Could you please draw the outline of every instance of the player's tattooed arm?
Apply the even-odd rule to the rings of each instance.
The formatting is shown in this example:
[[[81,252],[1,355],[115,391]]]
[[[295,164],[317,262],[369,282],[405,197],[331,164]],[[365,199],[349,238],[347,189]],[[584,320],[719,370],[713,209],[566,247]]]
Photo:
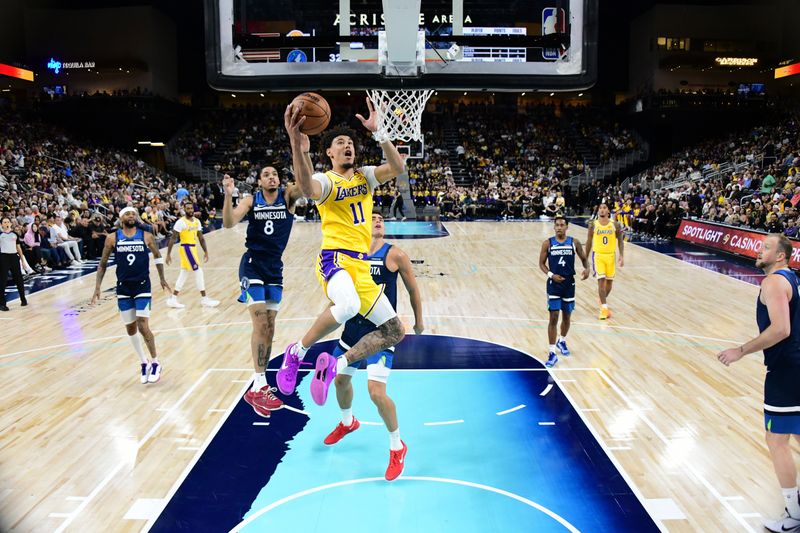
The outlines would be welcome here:
[[[145,233],[145,242],[148,248],[151,252],[156,260],[160,259],[161,257],[160,251],[152,234],[148,233]],[[166,290],[171,292],[171,289],[165,277],[165,272],[163,262],[159,261],[155,262],[160,281],[161,287]]]
[[[100,297],[102,281],[106,272],[108,262],[110,255],[114,250],[116,243],[116,232],[112,233],[109,233],[106,238],[100,262],[97,270],[95,290],[90,304],[95,304]]]
[[[344,355],[349,363],[360,361],[372,354],[377,353],[397,344],[404,338],[405,334],[403,325],[399,318],[395,316],[379,327],[379,329],[364,336]]]
[[[174,244],[181,237],[178,231],[173,230],[173,231],[170,235],[168,242],[166,256],[166,264],[170,265],[171,261],[171,255]]]
[[[587,241],[585,247],[585,254],[588,258],[592,248],[594,228],[594,221],[590,221],[588,225],[588,232]]]

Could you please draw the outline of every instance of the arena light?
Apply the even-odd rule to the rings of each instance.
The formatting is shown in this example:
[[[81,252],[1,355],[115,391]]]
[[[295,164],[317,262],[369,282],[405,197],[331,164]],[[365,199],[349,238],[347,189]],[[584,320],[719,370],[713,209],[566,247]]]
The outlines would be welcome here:
[[[264,93],[260,93],[260,97],[263,97],[261,98],[265,97]]]
[[[525,96],[526,94],[526,92],[522,92],[521,95],[521,96]]]
[[[28,70],[20,68],[5,64],[0,63],[0,75],[8,76],[32,82],[34,79],[34,75],[33,71]]]
[[[758,62],[758,58],[748,57],[716,57],[715,62],[721,66],[755,66]]]
[[[137,144],[142,145],[150,145],[151,143],[151,141],[138,141]]]
[[[578,97],[582,97],[584,93],[583,94],[582,92],[578,94]]]
[[[794,75],[800,74],[800,62],[795,63],[791,64],[778,68],[776,68],[774,72],[774,78],[778,79]]]
[[[164,147],[166,143],[162,142],[151,142],[150,145],[152,147]]]
[[[552,92],[548,95],[551,97],[552,97],[556,94],[553,92]]]

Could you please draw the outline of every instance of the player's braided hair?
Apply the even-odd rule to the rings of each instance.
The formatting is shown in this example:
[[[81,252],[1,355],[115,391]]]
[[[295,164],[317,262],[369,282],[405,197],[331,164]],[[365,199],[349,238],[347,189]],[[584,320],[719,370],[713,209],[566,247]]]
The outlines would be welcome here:
[[[357,154],[359,148],[357,135],[355,131],[344,124],[341,124],[333,128],[327,130],[322,136],[320,142],[320,152],[323,157],[326,153],[326,150],[331,147],[334,139],[339,136],[347,136],[352,140],[354,148],[354,154]]]

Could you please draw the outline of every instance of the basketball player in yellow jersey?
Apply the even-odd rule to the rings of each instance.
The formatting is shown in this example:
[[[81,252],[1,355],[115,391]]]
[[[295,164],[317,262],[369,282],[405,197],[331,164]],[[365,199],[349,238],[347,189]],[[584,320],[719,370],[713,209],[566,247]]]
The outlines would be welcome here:
[[[171,264],[171,252],[176,239],[180,241],[179,251],[181,268],[172,296],[166,301],[167,307],[178,308],[186,307],[178,301],[178,296],[190,271],[195,273],[195,283],[201,294],[201,305],[208,307],[216,307],[220,301],[209,299],[206,294],[204,282],[204,274],[197,250],[198,241],[204,252],[203,262],[208,262],[209,256],[203,235],[201,221],[194,216],[194,205],[188,201],[183,204],[185,215],[176,222],[169,240],[166,261],[167,265]]]
[[[399,343],[404,336],[404,328],[382,288],[373,281],[367,259],[370,251],[373,202],[373,190],[402,173],[405,167],[403,159],[387,137],[377,135],[377,116],[372,102],[367,98],[369,117],[356,116],[378,141],[387,160],[384,165],[355,167],[357,149],[355,132],[346,127],[337,127],[324,132],[320,144],[321,152],[330,159],[332,170],[313,174],[309,138],[299,130],[305,119],[291,104],[285,109],[285,124],[291,143],[295,179],[305,196],[316,201],[322,224],[322,248],[317,261],[317,276],[332,305],[324,311],[301,339],[287,347],[277,378],[278,389],[284,394],[293,394],[300,362],[312,345],[359,313],[377,326],[377,330],[365,335],[338,359],[324,352],[318,356],[311,385],[312,399],[321,406],[325,403],[328,389],[335,376],[350,365]]]
[[[604,320],[610,318],[611,314],[607,304],[607,296],[610,294],[615,273],[615,249],[618,248],[619,252],[618,262],[621,268],[624,264],[624,242],[621,224],[611,219],[609,206],[605,203],[601,203],[598,209],[598,219],[589,223],[586,247],[586,256],[592,258],[594,275],[598,278],[598,292],[601,305],[599,319]]]

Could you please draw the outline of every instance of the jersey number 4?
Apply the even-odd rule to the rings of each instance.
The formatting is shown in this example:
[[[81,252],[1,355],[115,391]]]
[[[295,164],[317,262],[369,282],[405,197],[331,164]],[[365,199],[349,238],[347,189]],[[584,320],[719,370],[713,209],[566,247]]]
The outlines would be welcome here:
[[[563,256],[561,257],[559,257],[558,262],[559,265],[563,267],[567,266]]]
[[[361,202],[356,202],[358,203],[353,203],[349,204],[350,209],[351,209],[354,220],[354,225],[358,225],[364,223],[365,219],[363,209]],[[356,212],[356,205],[358,208],[358,213]],[[358,218],[360,213],[360,219]]]

